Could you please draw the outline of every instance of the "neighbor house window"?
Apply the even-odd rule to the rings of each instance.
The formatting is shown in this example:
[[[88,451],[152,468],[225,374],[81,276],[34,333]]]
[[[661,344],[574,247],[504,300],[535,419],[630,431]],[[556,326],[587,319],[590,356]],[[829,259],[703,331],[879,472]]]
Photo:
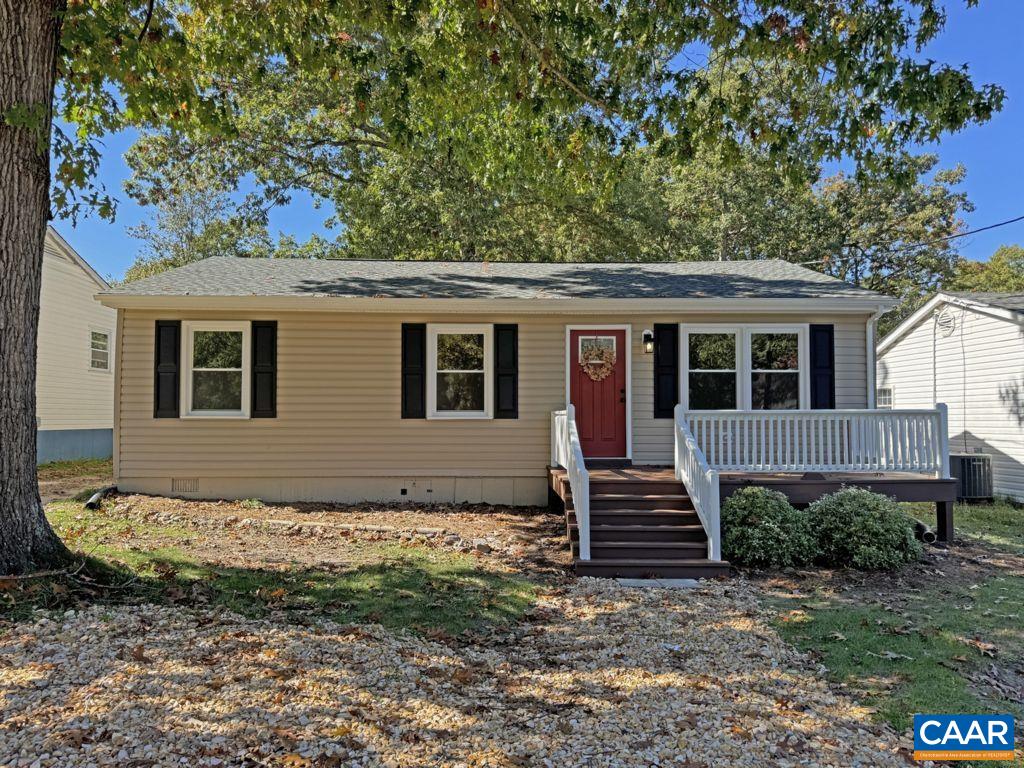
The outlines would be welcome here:
[[[893,389],[890,387],[881,387],[876,390],[876,407],[879,409],[892,409],[894,406],[894,398]]]
[[[250,347],[248,323],[210,322],[182,323],[185,342],[185,414],[189,416],[212,417],[247,417],[249,413],[249,367]]]
[[[430,418],[490,418],[492,414],[492,325],[428,325],[428,408]]]
[[[90,333],[90,369],[100,371],[110,371],[110,343],[111,335],[109,332],[92,330]]]
[[[809,399],[809,386],[805,361],[807,356],[807,326],[746,325],[742,326],[684,326],[681,335],[686,372],[682,380],[683,402],[688,410],[792,410],[805,407]]]

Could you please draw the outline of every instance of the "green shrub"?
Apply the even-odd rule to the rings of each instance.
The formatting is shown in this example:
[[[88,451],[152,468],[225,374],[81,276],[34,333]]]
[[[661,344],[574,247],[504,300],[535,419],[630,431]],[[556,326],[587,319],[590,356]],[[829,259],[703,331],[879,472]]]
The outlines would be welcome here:
[[[759,487],[748,487],[738,491],[728,498],[721,508],[722,548],[724,558],[738,564],[761,567],[785,567],[809,563],[814,557],[815,542],[805,513],[794,509],[782,493]]]
[[[257,498],[248,498],[250,499],[245,499],[239,502],[241,507],[248,509],[260,509],[266,506],[264,502]]]
[[[922,549],[914,534],[914,522],[893,499],[864,489],[849,487],[825,496],[811,504],[807,510],[811,526],[817,538],[818,560],[824,564],[837,567],[851,567],[867,570],[884,570],[897,568],[920,557]]]

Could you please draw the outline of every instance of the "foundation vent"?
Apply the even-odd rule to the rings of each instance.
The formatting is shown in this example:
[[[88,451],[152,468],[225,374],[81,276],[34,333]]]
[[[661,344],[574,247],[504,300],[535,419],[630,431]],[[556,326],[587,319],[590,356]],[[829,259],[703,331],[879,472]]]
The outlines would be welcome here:
[[[172,478],[171,483],[171,493],[199,493],[199,482],[198,478]]]

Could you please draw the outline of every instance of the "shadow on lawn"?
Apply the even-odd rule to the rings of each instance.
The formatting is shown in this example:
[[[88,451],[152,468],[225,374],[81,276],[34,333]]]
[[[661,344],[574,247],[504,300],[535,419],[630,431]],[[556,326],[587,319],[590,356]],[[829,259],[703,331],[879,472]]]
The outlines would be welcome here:
[[[425,634],[454,634],[484,626],[506,624],[517,619],[534,604],[538,585],[518,576],[477,569],[467,557],[432,559],[418,552],[339,570],[238,568],[199,563],[160,549],[132,566],[114,557],[109,560],[88,557],[82,566],[65,575],[5,583],[0,593],[0,618],[24,619],[36,608],[56,609],[81,608],[92,603],[169,603],[195,607],[220,606],[249,617],[269,616],[301,623],[320,617],[340,622],[373,622],[394,629],[408,629]]]

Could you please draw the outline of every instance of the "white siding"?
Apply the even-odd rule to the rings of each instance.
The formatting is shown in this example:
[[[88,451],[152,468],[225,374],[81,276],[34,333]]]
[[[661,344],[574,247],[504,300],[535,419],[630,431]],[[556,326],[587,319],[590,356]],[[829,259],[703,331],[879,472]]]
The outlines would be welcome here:
[[[38,343],[37,382],[37,415],[39,429],[45,430],[110,429],[113,423],[113,403],[115,350],[110,350],[110,371],[97,371],[90,367],[90,330],[101,330],[110,334],[113,346],[117,311],[100,305],[93,297],[102,289],[85,269],[54,244],[48,235],[44,253]]]
[[[893,388],[893,408],[932,407],[935,402],[945,402],[949,408],[950,449],[952,453],[979,452],[992,454],[995,489],[996,494],[1024,498],[1024,325],[969,309],[947,304],[942,307],[955,318],[956,325],[952,335],[945,336],[935,328],[934,315],[926,318],[878,358],[878,386]]]

